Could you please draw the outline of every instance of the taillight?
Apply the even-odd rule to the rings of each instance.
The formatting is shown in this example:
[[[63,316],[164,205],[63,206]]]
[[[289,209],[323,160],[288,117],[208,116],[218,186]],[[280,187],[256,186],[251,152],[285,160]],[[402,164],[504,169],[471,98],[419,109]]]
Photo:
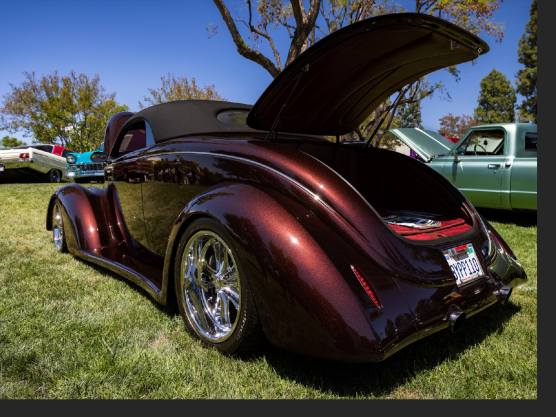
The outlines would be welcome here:
[[[489,234],[494,238],[500,247],[511,257],[515,259],[517,258],[515,256],[509,248],[505,247],[507,246],[501,243],[503,242],[500,242],[494,234],[489,230]]]
[[[29,159],[29,153],[20,153],[19,156],[20,159]]]
[[[369,296],[375,304],[379,309],[382,309],[382,305],[370,283],[368,282],[367,281],[356,267],[352,265],[351,268],[359,281]]]

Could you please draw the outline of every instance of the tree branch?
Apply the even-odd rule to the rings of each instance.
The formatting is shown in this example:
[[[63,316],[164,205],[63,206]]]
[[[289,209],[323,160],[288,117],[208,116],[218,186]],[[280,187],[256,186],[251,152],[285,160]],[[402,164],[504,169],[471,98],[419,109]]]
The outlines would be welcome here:
[[[276,78],[280,72],[271,60],[270,60],[261,53],[252,49],[244,42],[228,9],[222,0],[213,0],[215,4],[218,8],[229,30],[233,40],[236,45],[238,53],[242,56],[260,65],[269,72],[272,77]]]
[[[307,40],[309,35],[315,24],[319,11],[321,0],[311,0],[309,11],[305,13],[305,9],[303,5],[303,0],[291,0],[292,9],[297,27],[294,33],[294,35],[287,58],[285,66],[287,66],[307,48]]]

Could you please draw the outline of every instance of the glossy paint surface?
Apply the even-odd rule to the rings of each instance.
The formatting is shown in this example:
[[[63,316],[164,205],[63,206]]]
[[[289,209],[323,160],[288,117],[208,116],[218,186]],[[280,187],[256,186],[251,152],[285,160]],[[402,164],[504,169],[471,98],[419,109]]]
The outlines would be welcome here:
[[[511,261],[498,257],[498,274],[490,273],[465,289],[458,289],[441,250],[471,241],[478,250],[488,244],[486,231],[473,208],[445,179],[419,162],[390,152],[377,150],[361,156],[357,149],[335,148],[333,144],[300,142],[271,143],[238,135],[224,137],[201,137],[170,140],[111,161],[106,170],[107,183],[104,189],[86,188],[73,184],[59,189],[55,195],[61,202],[70,252],[116,271],[144,288],[161,303],[165,303],[169,291],[173,291],[173,260],[180,233],[188,223],[199,216],[208,216],[218,221],[229,233],[242,260],[267,337],[274,345],[299,353],[337,360],[362,362],[381,360],[411,342],[447,326],[446,315],[451,305],[457,305],[470,315],[496,302],[491,292],[512,274],[514,284],[525,277],[518,267],[504,269],[500,266]],[[383,169],[394,164],[420,175],[423,195],[442,192],[442,198],[428,203],[445,211],[461,211],[473,229],[459,236],[425,242],[410,241],[393,232],[382,220],[367,200],[380,204],[407,204],[413,199],[410,194],[401,197],[393,190],[380,190],[357,171],[337,173],[331,167],[377,167]],[[372,284],[384,308],[377,308],[352,272],[351,265],[355,265]],[[457,291],[463,295],[455,300],[447,296]],[[481,256],[481,266],[488,272],[489,266]],[[388,179],[383,179],[380,187],[388,186]]]

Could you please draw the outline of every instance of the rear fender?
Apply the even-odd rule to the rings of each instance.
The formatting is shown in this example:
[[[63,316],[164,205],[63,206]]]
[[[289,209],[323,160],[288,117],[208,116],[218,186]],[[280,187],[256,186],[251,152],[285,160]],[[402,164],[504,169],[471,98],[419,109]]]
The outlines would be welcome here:
[[[528,279],[525,270],[507,243],[491,224],[481,215],[481,219],[485,227],[496,239],[502,247],[498,251],[497,255],[493,263],[489,267],[489,272],[500,282],[505,285],[513,287],[525,283]]]
[[[384,316],[384,310],[369,313],[368,306],[370,299],[362,303],[361,288],[344,258],[344,268],[340,272],[338,264],[311,233],[299,220],[302,215],[311,216],[309,211],[292,213],[273,195],[271,190],[244,184],[233,184],[227,183],[207,191],[191,202],[180,214],[171,233],[165,259],[163,291],[172,291],[173,263],[179,241],[188,224],[200,216],[211,217],[220,223],[232,238],[249,281],[266,335],[273,344],[284,349],[304,354],[344,361],[357,361],[380,360],[384,358],[383,351],[369,322],[373,316]],[[319,223],[320,235],[327,234],[329,244],[336,244],[338,236],[323,224]],[[350,273],[351,283],[344,277],[345,273]],[[279,200],[289,199],[281,194]]]

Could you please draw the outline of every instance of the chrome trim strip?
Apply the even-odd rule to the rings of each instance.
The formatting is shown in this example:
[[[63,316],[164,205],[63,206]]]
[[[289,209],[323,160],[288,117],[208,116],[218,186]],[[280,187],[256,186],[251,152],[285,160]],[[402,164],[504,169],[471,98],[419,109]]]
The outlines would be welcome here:
[[[78,250],[75,255],[104,267],[122,276],[132,282],[138,285],[149,293],[154,298],[158,300],[158,297],[161,292],[159,288],[146,277],[124,265],[99,256],[84,250]]]
[[[70,176],[69,173],[75,171],[68,171],[68,172],[65,176],[66,178],[70,178],[89,177],[93,176],[98,177],[104,177],[104,171],[90,172],[88,172],[83,173],[77,172],[73,173],[75,174]]]
[[[240,157],[217,153],[204,152],[186,151],[178,151],[176,152],[170,152],[158,153],[152,156],[168,155],[175,154],[190,154],[214,156],[219,157],[228,158],[236,160],[255,165],[268,170],[278,175],[291,182],[306,192],[310,195],[332,213],[335,213],[335,210],[322,200],[319,195],[313,192],[306,187],[290,177],[283,173],[264,164]],[[147,158],[150,156],[145,155],[143,156],[127,160],[124,162],[131,162],[138,159]]]

